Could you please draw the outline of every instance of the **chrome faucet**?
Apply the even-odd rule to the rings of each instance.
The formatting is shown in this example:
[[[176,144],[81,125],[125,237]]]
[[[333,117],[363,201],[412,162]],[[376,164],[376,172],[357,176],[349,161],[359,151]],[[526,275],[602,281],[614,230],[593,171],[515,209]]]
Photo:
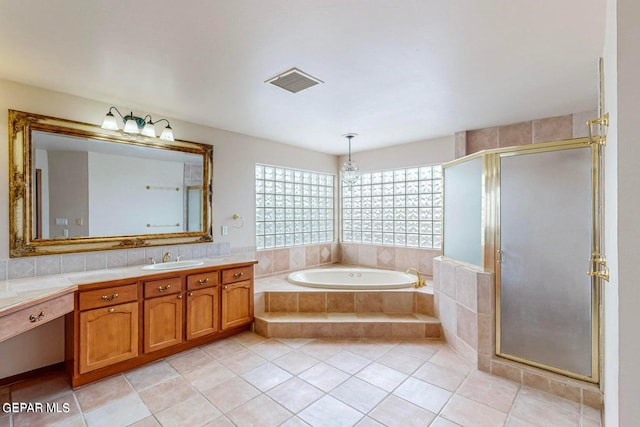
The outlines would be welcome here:
[[[171,258],[171,254],[170,252],[166,252],[163,256],[162,258],[162,262],[164,263],[169,262],[167,261]]]
[[[417,288],[426,286],[426,284],[425,279],[423,279],[420,273],[417,269],[413,268],[408,268],[405,273],[409,275],[412,271],[417,276],[417,280],[414,284],[414,287]]]

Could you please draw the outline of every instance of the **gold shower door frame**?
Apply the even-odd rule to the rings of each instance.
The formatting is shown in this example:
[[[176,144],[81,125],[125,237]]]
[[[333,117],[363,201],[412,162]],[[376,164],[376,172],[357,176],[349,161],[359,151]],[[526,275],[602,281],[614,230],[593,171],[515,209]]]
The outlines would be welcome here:
[[[602,145],[593,143],[587,138],[576,139],[484,151],[483,156],[484,165],[483,180],[484,194],[483,207],[484,223],[483,267],[487,270],[495,272],[496,297],[496,352],[498,356],[588,382],[599,383],[600,373],[600,289],[602,282],[601,278],[591,275],[591,362],[591,376],[575,373],[534,361],[511,355],[502,352],[501,333],[501,279],[500,250],[501,246],[500,213],[500,162],[503,157],[582,148],[591,148],[591,239],[592,245],[590,253],[601,253],[600,248],[602,194],[601,193],[601,167]],[[588,260],[585,258],[585,275],[588,274]]]

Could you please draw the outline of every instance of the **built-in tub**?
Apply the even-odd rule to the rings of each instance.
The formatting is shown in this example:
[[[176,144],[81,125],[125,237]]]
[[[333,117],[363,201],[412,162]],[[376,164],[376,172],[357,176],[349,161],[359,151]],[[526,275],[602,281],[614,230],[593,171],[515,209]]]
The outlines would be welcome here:
[[[364,290],[381,289],[392,289],[412,287],[416,283],[417,279],[415,275],[405,273],[396,271],[354,267],[350,268],[337,267],[333,268],[322,268],[312,269],[294,272],[288,275],[288,281],[298,285],[317,288],[334,289]]]

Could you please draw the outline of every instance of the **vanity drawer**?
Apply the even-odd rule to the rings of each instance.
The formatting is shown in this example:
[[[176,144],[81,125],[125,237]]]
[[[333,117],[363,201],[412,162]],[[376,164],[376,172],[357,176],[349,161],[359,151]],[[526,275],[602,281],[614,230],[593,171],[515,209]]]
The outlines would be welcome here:
[[[253,276],[253,265],[248,267],[243,267],[231,269],[223,270],[222,275],[222,279],[223,283],[231,283],[251,279]]]
[[[4,340],[41,325],[51,320],[55,319],[73,311],[74,303],[74,293],[69,293],[2,317],[2,328],[0,328],[0,341]]]
[[[182,291],[182,277],[176,277],[172,278],[150,281],[144,282],[144,297],[149,298],[161,296],[178,293]]]
[[[88,291],[83,291],[79,292],[79,308],[81,311],[113,305],[137,300],[137,284],[129,284],[131,285],[126,285]]]
[[[214,286],[219,284],[219,271],[212,271],[212,272],[190,275],[187,278],[187,290],[193,290]]]

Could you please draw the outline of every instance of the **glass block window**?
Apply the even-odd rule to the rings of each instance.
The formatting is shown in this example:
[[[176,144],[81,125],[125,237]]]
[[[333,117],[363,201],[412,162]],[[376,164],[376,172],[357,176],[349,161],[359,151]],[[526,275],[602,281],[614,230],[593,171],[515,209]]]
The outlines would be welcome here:
[[[439,249],[442,244],[442,172],[440,164],[419,167],[362,173],[358,184],[350,186],[342,185],[342,238],[343,242]]]
[[[256,246],[257,250],[330,242],[334,241],[334,176],[322,173],[256,164],[255,171],[256,227]]]

